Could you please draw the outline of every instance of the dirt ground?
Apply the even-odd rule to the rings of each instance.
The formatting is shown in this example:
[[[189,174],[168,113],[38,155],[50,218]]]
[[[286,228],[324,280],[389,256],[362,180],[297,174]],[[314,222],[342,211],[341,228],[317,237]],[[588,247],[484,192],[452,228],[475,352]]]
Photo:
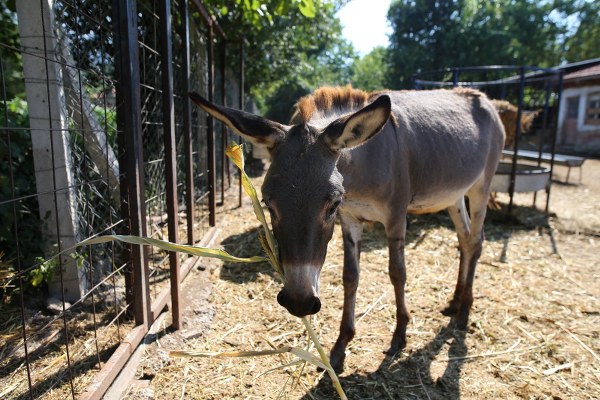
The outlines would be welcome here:
[[[517,195],[513,219],[507,222],[502,212],[490,211],[485,229],[487,241],[480,261],[474,288],[475,299],[468,332],[455,331],[441,312],[454,288],[458,262],[456,237],[446,213],[411,218],[407,242],[407,304],[411,314],[405,351],[393,358],[383,354],[395,325],[395,303],[387,272],[387,253],[384,229],[376,224],[365,229],[357,307],[357,335],[348,348],[345,370],[339,377],[349,399],[600,399],[600,160],[587,160],[583,168],[582,184],[563,184],[567,169],[558,166],[552,188],[549,216],[531,207],[532,194]],[[210,351],[263,350],[273,346],[306,345],[302,323],[279,306],[275,300],[280,286],[268,265],[223,265],[202,260],[202,268],[194,271],[185,284],[186,307],[184,329],[171,333],[166,319],[153,344],[147,346],[135,379],[127,389],[126,399],[255,399],[259,398],[320,399],[337,398],[330,381],[310,365],[302,369],[295,365],[276,369],[293,361],[293,357],[285,355],[245,359],[169,358],[169,349]],[[343,297],[341,230],[337,226],[321,276],[321,310],[315,323],[327,352],[337,337]],[[247,199],[243,208],[225,206],[220,245],[237,255],[258,255],[257,226]],[[545,206],[545,194],[538,193],[538,208]],[[509,198],[500,195],[498,200],[505,206]],[[577,182],[577,171],[572,171],[571,182]]]

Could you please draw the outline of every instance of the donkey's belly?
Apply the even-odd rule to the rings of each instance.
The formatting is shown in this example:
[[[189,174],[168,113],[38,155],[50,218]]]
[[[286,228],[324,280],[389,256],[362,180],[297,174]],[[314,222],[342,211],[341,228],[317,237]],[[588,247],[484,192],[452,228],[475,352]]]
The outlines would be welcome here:
[[[453,205],[465,194],[466,190],[458,190],[454,191],[446,191],[441,193],[429,194],[415,194],[411,200],[407,212],[411,214],[424,214],[437,212],[445,209]]]
[[[387,211],[385,206],[381,206],[378,202],[362,199],[347,197],[342,204],[341,209],[342,212],[349,214],[360,221],[384,222],[386,221]]]

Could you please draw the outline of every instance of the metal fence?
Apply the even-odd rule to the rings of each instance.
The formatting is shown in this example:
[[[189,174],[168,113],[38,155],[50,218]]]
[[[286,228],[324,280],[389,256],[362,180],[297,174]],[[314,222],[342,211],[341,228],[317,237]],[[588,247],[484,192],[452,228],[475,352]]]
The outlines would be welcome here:
[[[193,258],[115,243],[81,247],[62,253],[86,238],[109,234],[143,235],[183,243],[205,242],[215,232],[217,204],[223,204],[225,191],[237,180],[223,153],[231,134],[189,103],[187,92],[194,90],[215,101],[243,109],[243,43],[229,40],[198,0],[64,0],[60,1],[18,0],[13,10],[5,0],[0,2],[3,33],[0,38],[0,276],[2,295],[0,315],[0,398],[100,398],[170,300],[174,329],[180,328],[179,284],[195,263]]]

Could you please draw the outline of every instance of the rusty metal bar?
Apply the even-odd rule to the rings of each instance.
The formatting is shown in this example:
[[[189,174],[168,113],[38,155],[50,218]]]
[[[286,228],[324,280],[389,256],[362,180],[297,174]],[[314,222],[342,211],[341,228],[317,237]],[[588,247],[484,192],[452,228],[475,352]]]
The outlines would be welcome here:
[[[192,0],[192,2],[196,7],[200,14],[202,21],[207,28],[213,27],[213,29],[222,37],[220,38],[226,39],[226,34],[217,22],[215,18],[208,12],[200,0]]]
[[[117,348],[110,358],[96,375],[91,384],[87,387],[85,392],[77,396],[77,400],[100,400],[108,389],[143,339],[148,331],[148,326],[140,325],[132,329]]]
[[[216,176],[215,143],[214,120],[210,115],[207,115],[207,128],[208,174],[209,198],[209,226],[216,226],[216,203],[215,199],[216,195]],[[208,99],[210,102],[214,102],[214,37],[212,25],[208,26],[207,42],[208,40]]]
[[[184,92],[182,96],[184,110],[183,117],[183,135],[185,139],[185,174],[186,178],[185,187],[186,220],[187,226],[187,243],[192,246],[195,242],[194,227],[195,204],[194,197],[195,188],[194,181],[193,154],[193,150],[192,146],[193,140],[191,123],[192,117],[190,100],[187,93],[191,91],[190,78],[191,74],[190,65],[190,38],[189,15],[188,1],[180,1],[180,17],[181,21],[180,30],[180,34],[183,47],[182,63]]]
[[[120,166],[126,170],[121,181],[122,207],[123,219],[128,222],[128,234],[147,236],[147,229],[145,219],[142,141],[141,106],[139,66],[139,56],[137,42],[137,13],[135,1],[112,0],[115,37],[115,73],[117,82],[117,122],[120,144],[125,150],[119,158]],[[78,398],[84,400],[100,400],[149,330],[150,322],[150,296],[148,288],[149,276],[144,246],[129,246],[129,259],[132,265],[132,273],[126,273],[127,302],[134,308],[135,321],[137,326],[130,331],[96,376],[94,380]]]
[[[159,4],[161,55],[162,89],[163,117],[163,133],[165,157],[166,195],[168,222],[168,238],[173,243],[178,243],[178,210],[176,164],[176,147],[173,90],[172,28],[171,23],[171,0],[161,0]],[[175,329],[180,329],[181,320],[180,299],[180,267],[178,252],[169,252],[170,279],[172,310],[172,324]]]
[[[519,93],[518,104],[517,121],[515,129],[515,137],[513,150],[514,152],[511,171],[510,180],[509,192],[510,198],[508,209],[508,214],[512,214],[515,186],[516,181],[517,159],[518,147],[521,137],[521,122],[523,106],[525,83],[525,67],[520,67]]]
[[[113,0],[113,7],[115,30],[115,73],[118,84],[116,89],[117,103],[117,122],[118,130],[122,135],[125,150],[120,160],[122,166],[126,171],[124,178],[125,200],[122,208],[124,219],[128,218],[129,226],[129,234],[140,236],[147,236],[145,208],[142,131],[138,41],[137,36],[137,13],[135,1],[127,1]],[[148,288],[149,274],[145,248],[141,246],[129,246],[133,276],[125,281],[131,286],[126,288],[132,301],[136,325],[143,325],[148,329],[150,313],[150,296]]]
[[[244,109],[244,89],[245,81],[244,83],[245,69],[244,42],[244,39],[240,39],[240,46],[239,61],[240,65],[239,86],[239,108],[242,112]],[[242,207],[243,199],[243,188],[241,176],[241,172],[239,175],[239,207]],[[241,144],[243,140],[241,136],[239,138],[239,143]]]
[[[222,123],[221,126],[221,205],[224,205],[225,199],[224,192],[225,194],[225,185],[226,167],[228,167],[227,159],[225,152],[228,142],[227,134],[228,134],[226,125]],[[226,82],[225,73],[226,51],[226,41],[222,39],[221,44],[220,74],[221,76],[221,104],[226,107]]]
[[[552,155],[550,165],[550,173],[547,190],[546,191],[546,201],[545,212],[548,213],[549,211],[549,207],[551,190],[552,178],[554,169],[556,146],[558,123],[558,111],[554,117],[554,126],[551,145],[551,153]],[[560,107],[562,95],[563,87],[563,71],[559,71],[558,78],[557,88],[558,92],[555,102],[557,109]],[[580,173],[581,175],[581,168]]]

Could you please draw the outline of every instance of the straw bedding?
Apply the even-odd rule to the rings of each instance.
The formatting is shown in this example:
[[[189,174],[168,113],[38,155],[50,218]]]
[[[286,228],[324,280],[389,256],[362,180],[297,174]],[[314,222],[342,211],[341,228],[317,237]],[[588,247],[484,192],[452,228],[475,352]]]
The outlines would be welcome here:
[[[474,289],[475,299],[468,332],[455,331],[440,311],[452,295],[458,267],[457,240],[446,213],[411,218],[406,253],[408,275],[406,300],[411,314],[405,351],[393,358],[383,355],[395,325],[395,307],[392,288],[387,275],[387,253],[384,230],[379,225],[366,226],[361,261],[361,279],[357,302],[357,335],[348,348],[345,369],[340,378],[349,399],[441,399],[456,398],[479,399],[571,399],[600,398],[600,161],[587,160],[581,186],[553,184],[550,208],[555,214],[548,216],[531,208],[531,195],[518,195],[514,219],[507,223],[497,211],[491,211],[485,229],[487,241],[479,265]],[[227,399],[248,398],[327,399],[336,397],[329,380],[310,366],[271,370],[292,361],[289,355],[244,359],[178,359],[167,357],[170,349],[219,351],[268,349],[272,346],[303,345],[307,342],[300,321],[286,313],[275,301],[280,286],[268,265],[221,265],[212,261],[201,262],[203,271],[197,270],[185,283],[186,308],[184,330],[169,334],[167,320],[155,343],[147,347],[135,380],[127,390],[127,399]],[[329,350],[337,337],[343,299],[341,230],[337,226],[321,276],[321,309],[315,325],[321,334],[321,343]],[[223,211],[222,245],[238,256],[258,255],[257,226],[248,202],[239,210],[232,199]],[[497,199],[505,206],[508,197],[501,195]],[[564,178],[564,172],[559,166],[558,175]],[[541,194],[538,204],[546,200]]]

